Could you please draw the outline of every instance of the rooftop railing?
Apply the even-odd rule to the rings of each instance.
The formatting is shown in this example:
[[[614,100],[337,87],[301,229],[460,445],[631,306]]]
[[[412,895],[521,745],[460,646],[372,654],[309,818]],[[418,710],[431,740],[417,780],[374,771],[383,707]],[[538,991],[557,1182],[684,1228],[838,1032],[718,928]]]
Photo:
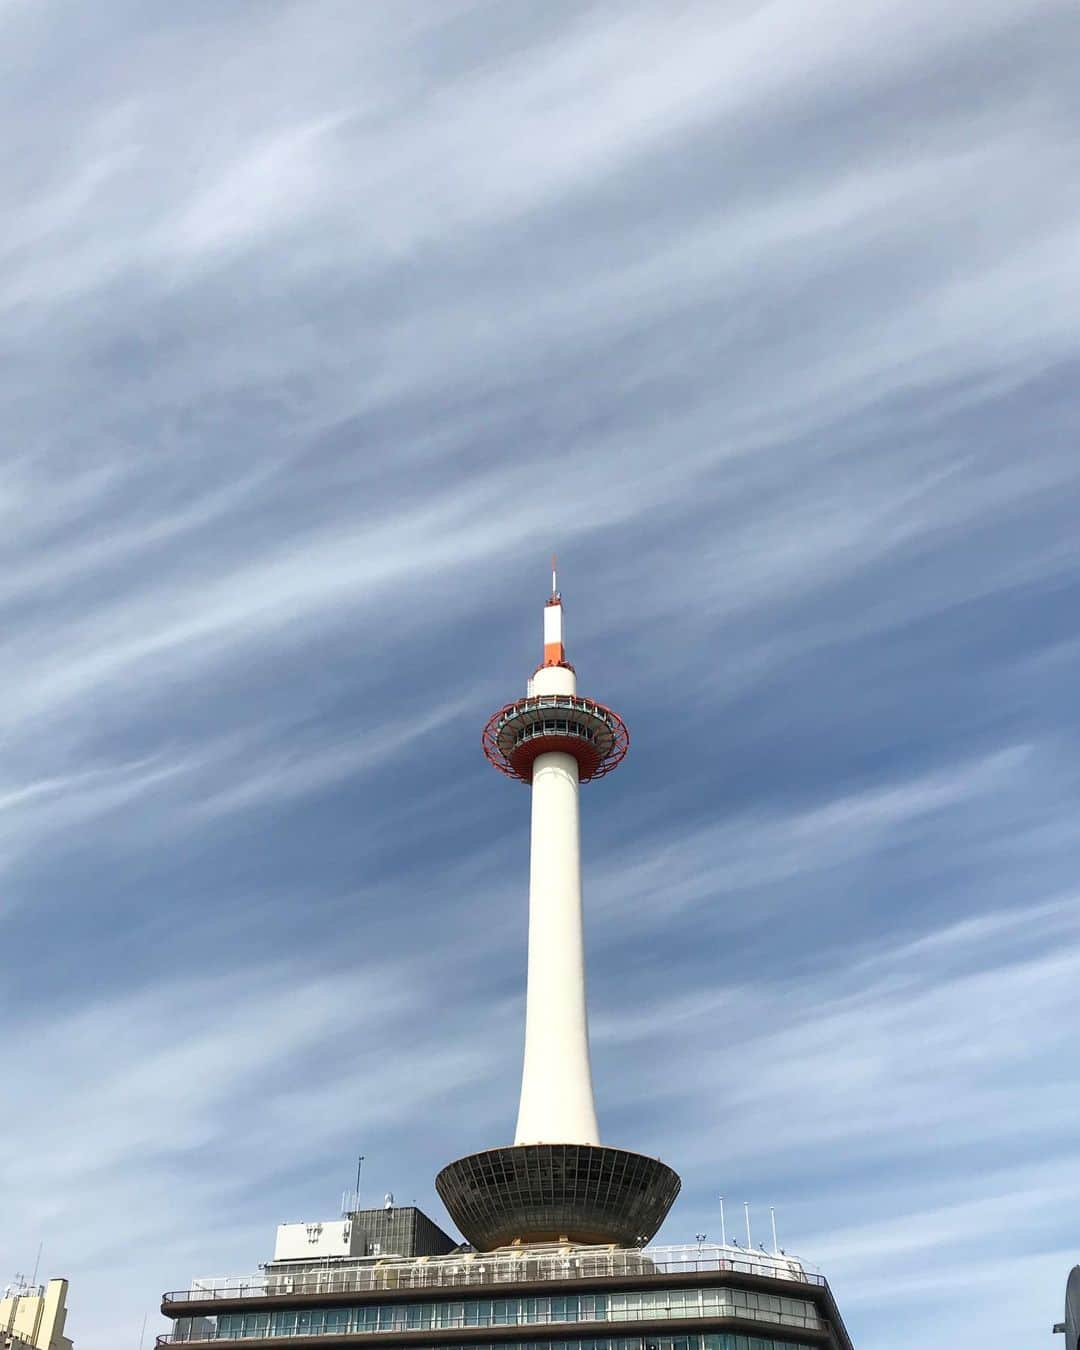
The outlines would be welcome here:
[[[443,1257],[389,1258],[351,1262],[339,1259],[290,1269],[285,1263],[273,1263],[259,1274],[198,1281],[192,1289],[167,1292],[163,1300],[176,1303],[209,1302],[283,1295],[377,1293],[400,1291],[477,1288],[503,1284],[525,1284],[582,1279],[631,1277],[636,1278],[703,1272],[726,1272],[779,1279],[824,1287],[826,1279],[797,1258],[730,1246],[704,1244],[635,1249],[600,1247],[556,1247],[538,1251],[535,1247],[499,1253],[457,1253]]]

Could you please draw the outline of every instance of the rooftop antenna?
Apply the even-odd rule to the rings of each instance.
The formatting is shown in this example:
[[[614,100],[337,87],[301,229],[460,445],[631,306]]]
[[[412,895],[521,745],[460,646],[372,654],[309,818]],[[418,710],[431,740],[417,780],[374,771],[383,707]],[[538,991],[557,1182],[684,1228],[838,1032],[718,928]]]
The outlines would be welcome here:
[[[342,1214],[347,1215],[360,1209],[360,1181],[362,1165],[365,1159],[365,1155],[358,1155],[355,1188],[351,1195],[347,1191],[342,1194]]]
[[[552,556],[552,599],[556,599],[559,596],[557,580],[557,557],[554,553]]]
[[[746,1231],[747,1248],[752,1248],[751,1228],[749,1202],[744,1202],[744,1208]]]
[[[139,1350],[143,1350],[143,1346],[145,1334],[147,1318],[147,1315],[144,1311],[144,1316],[143,1318],[139,1341]]]
[[[37,1286],[37,1281],[38,1273],[43,1246],[43,1240],[39,1242],[35,1264],[31,1281],[31,1286]]]
[[[773,1254],[779,1255],[778,1249],[775,1214],[775,1208],[770,1205],[770,1215],[772,1232]]]
[[[724,1207],[724,1195],[719,1196],[720,1213],[721,1235],[721,1246],[727,1246]]]

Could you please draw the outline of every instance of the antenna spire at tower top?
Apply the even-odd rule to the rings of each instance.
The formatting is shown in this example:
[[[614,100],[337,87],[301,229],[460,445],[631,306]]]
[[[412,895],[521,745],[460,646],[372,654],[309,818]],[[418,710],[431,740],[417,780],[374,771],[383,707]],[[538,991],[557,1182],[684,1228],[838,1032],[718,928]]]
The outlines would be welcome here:
[[[544,608],[544,666],[562,666],[567,664],[566,660],[563,633],[563,617],[561,596],[558,590],[557,567],[557,557],[552,554],[552,593]]]

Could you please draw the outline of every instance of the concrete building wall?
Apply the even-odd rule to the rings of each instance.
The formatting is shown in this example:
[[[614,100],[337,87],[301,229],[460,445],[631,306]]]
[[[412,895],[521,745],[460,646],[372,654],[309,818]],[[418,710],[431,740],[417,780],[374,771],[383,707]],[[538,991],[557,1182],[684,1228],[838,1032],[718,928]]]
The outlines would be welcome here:
[[[413,1256],[445,1254],[453,1249],[456,1242],[415,1206],[392,1206],[358,1211],[351,1216],[355,1225],[364,1236],[366,1247],[365,1255],[388,1256],[392,1255]]]
[[[1066,1313],[1065,1330],[1067,1339],[1066,1350],[1080,1350],[1080,1265],[1073,1268],[1068,1279],[1066,1294]]]
[[[48,1285],[31,1291],[9,1293],[0,1300],[0,1347],[17,1350],[72,1350],[72,1341],[64,1335],[67,1313],[66,1302],[68,1283],[66,1279],[58,1278],[49,1281]]]
[[[363,1237],[349,1219],[337,1221],[319,1221],[278,1225],[273,1259],[277,1261],[288,1260],[309,1260],[315,1258],[364,1255]]]
[[[343,1220],[278,1225],[273,1262],[319,1262],[329,1257],[414,1256],[443,1254],[453,1249],[456,1242],[413,1205],[353,1211]]]

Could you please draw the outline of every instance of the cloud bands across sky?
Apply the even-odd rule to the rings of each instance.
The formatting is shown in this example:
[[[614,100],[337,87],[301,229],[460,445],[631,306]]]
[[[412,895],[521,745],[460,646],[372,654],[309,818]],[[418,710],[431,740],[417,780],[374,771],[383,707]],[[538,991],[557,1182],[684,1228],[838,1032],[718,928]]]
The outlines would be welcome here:
[[[783,1244],[824,1267],[860,1345],[1007,1348],[1049,1331],[1074,1248],[1080,1169],[1075,1031],[1080,1005],[1079,544],[1077,11],[1063,0],[995,0],[976,6],[760,3],[219,3],[1,4],[0,287],[0,945],[7,1058],[0,1154],[0,1266],[68,1274],[79,1350],[134,1345],[162,1290],[265,1260],[276,1222],[331,1215],[362,1151],[370,1188],[440,1211],[431,1178],[453,1156],[510,1138],[521,1066],[528,798],[482,762],[478,733],[489,711],[520,691],[537,654],[548,555],[559,551],[573,657],[585,691],[620,708],[634,736],[626,766],[585,795],[584,831],[594,1062],[604,1137],[669,1159],[685,1179],[666,1239],[717,1232],[716,1195],[777,1207]]]

